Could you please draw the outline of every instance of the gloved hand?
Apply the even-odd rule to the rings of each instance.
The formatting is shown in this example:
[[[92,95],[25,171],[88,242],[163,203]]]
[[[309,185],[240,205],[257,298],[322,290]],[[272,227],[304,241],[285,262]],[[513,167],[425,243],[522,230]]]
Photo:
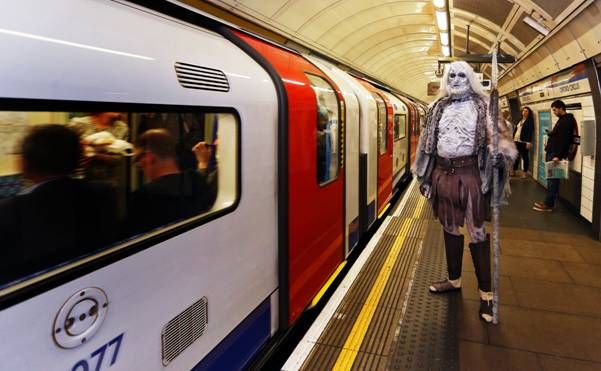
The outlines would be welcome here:
[[[428,199],[430,199],[432,195],[431,194],[432,190],[431,189],[431,184],[423,182],[420,186],[420,193],[425,197]]]

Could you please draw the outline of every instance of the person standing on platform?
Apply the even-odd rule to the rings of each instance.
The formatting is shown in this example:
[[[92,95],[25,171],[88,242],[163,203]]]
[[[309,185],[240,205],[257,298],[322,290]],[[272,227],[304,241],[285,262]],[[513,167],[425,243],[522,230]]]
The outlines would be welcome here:
[[[534,128],[534,123],[532,110],[526,106],[522,108],[522,117],[516,126],[514,134],[514,141],[518,150],[519,155],[514,164],[513,169],[516,172],[519,168],[520,158],[523,163],[521,178],[525,178],[528,176],[529,166],[529,152],[532,146],[532,139]]]
[[[562,160],[568,158],[569,150],[574,138],[574,128],[576,125],[576,121],[573,115],[566,112],[566,106],[564,102],[560,100],[556,100],[551,105],[553,114],[559,118],[553,128],[548,134],[547,143],[545,147],[546,155],[546,161],[553,161],[556,165]],[[533,210],[544,212],[549,212],[553,210],[559,191],[560,179],[556,178],[549,178],[547,181],[547,192],[544,202],[534,202]]]
[[[506,189],[499,195],[502,199],[509,193],[508,173],[517,155],[517,151],[501,117],[495,118],[499,123],[499,155],[492,156],[492,124],[488,112],[488,98],[471,67],[465,62],[454,62],[449,65],[441,82],[439,97],[429,108],[419,141],[415,161],[412,166],[412,170],[420,186],[421,193],[431,201],[435,213],[443,227],[448,274],[448,279],[432,283],[429,288],[432,293],[443,293],[460,290],[464,239],[459,230],[465,223],[471,240],[469,246],[476,273],[481,301],[479,312],[479,317],[489,323],[493,320],[490,255],[490,236],[485,232],[484,221],[490,219],[490,201],[492,190],[493,171],[500,171],[499,184]]]

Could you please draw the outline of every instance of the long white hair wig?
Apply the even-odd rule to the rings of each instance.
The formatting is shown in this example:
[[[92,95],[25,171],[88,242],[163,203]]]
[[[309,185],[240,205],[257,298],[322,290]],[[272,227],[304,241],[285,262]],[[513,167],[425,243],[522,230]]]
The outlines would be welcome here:
[[[451,95],[449,90],[448,83],[448,76],[450,71],[452,70],[456,73],[461,72],[465,73],[467,77],[471,87],[472,91],[480,96],[485,99],[488,99],[488,94],[484,90],[483,86],[478,79],[472,68],[467,62],[463,61],[457,61],[449,64],[444,73],[442,78],[438,95],[436,99],[437,100],[443,97],[447,97]]]

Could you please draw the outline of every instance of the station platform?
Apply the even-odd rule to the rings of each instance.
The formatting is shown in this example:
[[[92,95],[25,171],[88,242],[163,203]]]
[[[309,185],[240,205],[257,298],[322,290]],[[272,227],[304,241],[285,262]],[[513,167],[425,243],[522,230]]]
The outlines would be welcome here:
[[[553,213],[532,211],[532,204],[543,199],[545,190],[532,179],[511,179],[513,193],[509,205],[501,208],[500,310],[499,325],[485,324],[478,316],[479,301],[476,280],[466,239],[464,254],[461,292],[448,295],[436,295],[428,292],[429,282],[447,277],[441,226],[434,218],[429,204],[420,194],[413,181],[391,214],[382,224],[283,367],[289,370],[601,370],[601,244],[590,236],[590,225],[559,202]]]

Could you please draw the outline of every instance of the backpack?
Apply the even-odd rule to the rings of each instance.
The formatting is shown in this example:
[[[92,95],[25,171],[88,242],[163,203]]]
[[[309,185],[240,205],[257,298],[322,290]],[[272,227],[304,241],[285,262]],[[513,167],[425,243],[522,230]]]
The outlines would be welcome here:
[[[567,157],[569,161],[573,161],[574,160],[576,156],[578,151],[578,147],[580,144],[580,138],[578,128],[578,126],[575,119],[574,118],[573,125],[573,131],[572,142],[569,147]]]

